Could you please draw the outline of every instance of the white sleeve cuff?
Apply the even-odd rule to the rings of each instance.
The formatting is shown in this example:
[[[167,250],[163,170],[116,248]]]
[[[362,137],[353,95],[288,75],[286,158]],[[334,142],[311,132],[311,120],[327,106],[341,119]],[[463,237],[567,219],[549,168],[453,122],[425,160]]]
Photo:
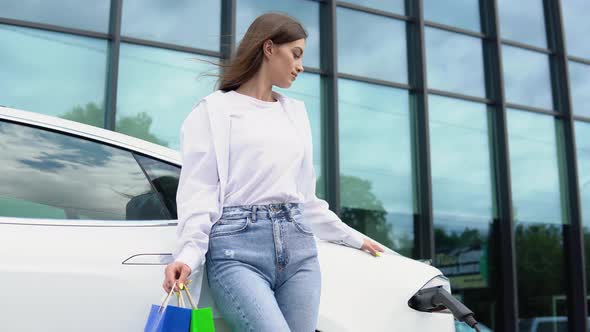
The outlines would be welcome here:
[[[174,262],[181,262],[189,266],[191,270],[191,275],[197,272],[200,267],[205,263],[199,251],[195,249],[186,247],[181,250],[179,254],[174,257]]]

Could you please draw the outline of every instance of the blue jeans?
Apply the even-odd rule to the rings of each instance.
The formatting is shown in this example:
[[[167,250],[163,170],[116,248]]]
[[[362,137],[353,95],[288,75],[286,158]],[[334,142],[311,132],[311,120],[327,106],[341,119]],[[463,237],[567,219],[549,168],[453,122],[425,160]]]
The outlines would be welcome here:
[[[213,226],[210,233],[209,246],[206,256],[206,269],[211,295],[221,313],[233,331],[272,332],[290,331],[299,332],[315,331],[319,310],[321,283],[321,276],[315,239],[310,228],[302,219],[301,205],[296,203],[277,203],[265,205],[249,205],[224,207],[222,217]]]

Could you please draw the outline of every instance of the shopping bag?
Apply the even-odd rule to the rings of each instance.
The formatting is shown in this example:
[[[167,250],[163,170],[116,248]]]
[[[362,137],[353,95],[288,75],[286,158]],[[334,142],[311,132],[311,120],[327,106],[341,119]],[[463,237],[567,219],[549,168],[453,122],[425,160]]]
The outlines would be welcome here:
[[[178,306],[167,305],[171,296],[176,284],[176,282],[167,296],[161,305],[152,305],[144,330],[144,332],[189,332],[191,320],[191,314],[192,310],[184,307],[183,299],[180,293],[177,293],[178,301]]]
[[[211,308],[210,307],[198,309],[196,303],[193,299],[191,295],[187,285],[186,284],[183,288],[191,305],[193,309],[191,315],[190,332],[215,332],[213,317]]]

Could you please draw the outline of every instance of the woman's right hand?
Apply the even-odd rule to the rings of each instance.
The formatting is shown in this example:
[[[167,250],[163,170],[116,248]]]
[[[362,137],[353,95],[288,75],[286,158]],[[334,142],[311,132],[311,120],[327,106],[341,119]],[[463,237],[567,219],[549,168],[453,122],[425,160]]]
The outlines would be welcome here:
[[[186,285],[187,279],[191,272],[191,268],[186,264],[179,261],[168,264],[165,269],[165,278],[163,283],[163,287],[167,294],[170,292],[175,281],[178,281],[176,286],[174,290],[175,292],[179,291],[179,285]]]

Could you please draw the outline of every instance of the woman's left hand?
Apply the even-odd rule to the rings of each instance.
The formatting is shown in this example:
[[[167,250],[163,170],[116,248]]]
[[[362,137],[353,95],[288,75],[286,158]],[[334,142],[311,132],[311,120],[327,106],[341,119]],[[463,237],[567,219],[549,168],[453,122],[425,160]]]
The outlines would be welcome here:
[[[380,256],[380,252],[384,252],[384,249],[376,243],[368,239],[364,239],[363,246],[362,244],[361,250],[365,250],[370,252],[372,255],[376,256]]]

